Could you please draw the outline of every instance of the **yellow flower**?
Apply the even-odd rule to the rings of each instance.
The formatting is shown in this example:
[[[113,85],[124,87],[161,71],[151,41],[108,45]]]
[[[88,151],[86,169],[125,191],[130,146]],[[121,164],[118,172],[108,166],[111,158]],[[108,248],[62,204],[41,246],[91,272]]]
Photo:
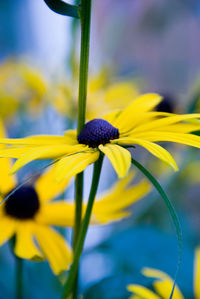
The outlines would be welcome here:
[[[126,107],[131,101],[139,95],[139,90],[135,82],[127,81],[120,81],[113,83],[108,84],[106,81],[105,74],[100,72],[100,75],[90,79],[88,84],[87,107],[87,119],[92,119],[97,117],[101,117],[105,114],[105,110],[108,113],[116,109],[122,109]]]
[[[159,270],[154,269],[150,268],[143,268],[142,272],[144,276],[149,277],[155,279],[153,283],[153,287],[155,291],[155,293],[147,288],[140,285],[134,284],[128,285],[127,289],[131,292],[135,293],[129,298],[131,299],[135,299],[139,298],[146,299],[168,299],[170,296],[172,290],[173,284],[173,280],[165,273]],[[194,269],[194,298],[196,299],[200,299],[200,283],[199,285],[200,277],[200,247],[198,248],[197,248],[195,252]],[[173,299],[184,299],[184,297],[181,292],[177,285],[176,285],[174,290]]]
[[[120,220],[125,217],[127,217],[132,213],[126,210],[129,206],[135,203],[147,194],[151,190],[151,186],[145,179],[134,185],[129,186],[133,180],[135,176],[135,172],[130,171],[129,175],[124,178],[120,180],[110,189],[96,198],[93,208],[91,224],[107,224],[116,221]],[[83,214],[86,209],[86,204],[84,204],[83,209]]]
[[[109,113],[101,119],[94,119],[85,124],[84,128],[78,136],[75,130],[69,130],[62,136],[35,136],[19,139],[1,139],[0,143],[8,144],[13,146],[0,150],[0,157],[11,157],[19,159],[15,163],[12,169],[13,173],[29,162],[38,159],[56,159],[56,177],[57,181],[69,178],[84,170],[90,164],[98,160],[100,153],[105,154],[112,164],[119,178],[125,177],[131,165],[131,155],[126,147],[136,145],[142,146],[155,156],[170,165],[174,170],[178,170],[176,163],[169,152],[155,142],[164,141],[169,141],[188,145],[200,148],[200,137],[189,133],[199,129],[200,123],[197,119],[200,114],[193,114],[179,115],[168,113],[151,111],[162,99],[158,94],[144,94],[139,97],[131,104],[123,110]]]
[[[52,270],[56,275],[68,269],[72,261],[72,252],[70,247],[56,230],[50,227],[50,225],[54,225],[55,220],[60,214],[65,206],[64,202],[58,201],[55,210],[55,203],[51,203],[50,199],[54,196],[53,192],[51,197],[49,193],[45,194],[44,189],[45,184],[43,182],[47,180],[50,185],[49,173],[41,176],[34,185],[26,185],[19,188],[12,194],[10,196],[6,202],[0,205],[0,225],[1,229],[0,238],[0,246],[14,236],[16,237],[14,251],[17,256],[21,258],[35,260],[42,260],[46,257]],[[6,158],[0,159],[1,173],[1,177],[4,177],[4,183],[1,182],[0,190],[2,200],[7,193],[17,186],[16,178],[8,175],[5,168],[9,168],[9,162]],[[49,215],[46,214],[48,209],[50,211]],[[68,217],[66,213],[66,222]],[[53,186],[54,192],[55,190],[55,186]]]
[[[66,186],[67,182],[61,184],[57,184],[54,179],[55,173],[55,169],[53,168],[44,174],[32,185],[22,186],[12,194],[4,204],[0,205],[0,225],[1,229],[0,238],[0,245],[16,235],[16,242],[14,250],[16,255],[21,258],[35,260],[41,260],[46,257],[52,270],[56,275],[68,269],[72,261],[72,254],[70,246],[66,243],[62,236],[54,229],[50,226],[73,227],[74,223],[75,205],[73,202],[58,201],[52,202],[52,198],[63,190]],[[129,183],[133,178],[133,172],[131,174],[119,182],[110,190],[96,201],[93,208],[91,224],[97,225],[110,223],[129,216],[131,212],[124,210],[128,207],[139,200],[150,191],[150,185],[144,180],[137,184],[128,188]],[[2,199],[4,198],[4,194],[12,190],[16,185],[15,177],[10,177],[6,171],[9,167],[9,163],[8,159],[4,158],[0,160],[0,164],[5,183],[1,182],[0,190]],[[86,210],[86,203],[83,206],[83,217]],[[33,241],[36,240],[37,244]],[[124,200],[121,200],[122,196]]]
[[[43,105],[42,100],[47,90],[47,82],[39,71],[29,66],[24,63],[15,61],[8,60],[0,65],[0,117],[6,117],[11,116],[23,105],[31,111],[29,112],[34,112]]]
[[[93,76],[89,78],[88,84],[87,103],[87,113],[86,118],[89,120],[96,117],[100,117],[104,115],[106,110],[108,113],[114,109],[122,109],[128,105],[131,101],[139,95],[139,90],[136,83],[131,81],[119,81],[116,83],[108,83],[108,79],[106,76],[105,71],[101,71],[97,76]],[[52,89],[48,96],[49,101],[56,109],[60,113],[65,115],[71,119],[75,120],[77,113],[77,104],[76,100],[78,97],[78,83],[74,88],[70,88],[71,85],[67,81],[56,85]]]
[[[0,246],[15,235],[16,237],[16,242],[14,250],[16,255],[22,258],[36,260],[47,259],[54,273],[57,274],[68,269],[72,260],[72,254],[70,246],[66,243],[62,236],[57,232],[51,226],[73,227],[74,223],[75,209],[75,205],[73,202],[59,201],[52,201],[52,199],[64,191],[68,183],[68,179],[58,183],[54,180],[56,170],[55,165],[38,178],[33,185],[25,185],[19,188],[8,198],[6,202],[0,205]],[[128,176],[116,184],[107,192],[99,197],[94,203],[91,224],[97,225],[104,224],[119,220],[130,215],[130,212],[126,210],[130,205],[136,202],[148,193],[151,189],[149,184],[144,180],[133,186],[128,187],[134,177],[135,173],[131,172]],[[4,199],[6,195],[17,186],[17,177],[8,175],[11,167],[11,162],[9,158],[0,158],[0,202]],[[0,136],[5,136],[3,125],[1,123],[0,130]],[[86,203],[83,206],[83,217],[86,210]]]

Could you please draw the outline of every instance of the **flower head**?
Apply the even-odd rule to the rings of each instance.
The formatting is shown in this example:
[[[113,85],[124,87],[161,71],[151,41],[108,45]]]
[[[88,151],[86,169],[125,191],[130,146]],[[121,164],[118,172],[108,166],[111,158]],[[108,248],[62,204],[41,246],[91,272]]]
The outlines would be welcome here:
[[[80,144],[84,144],[90,146],[88,147],[97,148],[100,144],[104,145],[108,143],[112,140],[119,138],[119,130],[111,125],[109,122],[103,119],[94,119],[85,124],[85,125],[83,129],[79,135],[78,135],[77,139]]]
[[[64,239],[52,226],[73,227],[75,214],[75,206],[74,202],[61,200],[53,201],[53,199],[64,191],[68,184],[69,180],[65,178],[61,183],[55,182],[55,174],[58,169],[54,166],[37,178],[33,185],[18,186],[17,177],[9,175],[11,166],[11,162],[9,158],[0,158],[0,202],[4,199],[7,194],[11,193],[6,202],[0,204],[0,225],[1,229],[0,238],[0,246],[14,236],[16,236],[16,240],[14,250],[16,255],[22,258],[34,260],[40,260],[47,259],[53,272],[57,274],[68,269],[72,261],[72,252],[70,246]],[[97,225],[104,224],[119,220],[130,215],[130,213],[127,209],[130,205],[138,201],[150,191],[149,183],[144,180],[133,186],[129,186],[133,179],[135,174],[131,171],[128,176],[116,184],[108,191],[104,194],[98,197],[94,204],[92,213],[91,224]],[[5,136],[3,125],[1,123],[0,132],[1,137]],[[86,203],[83,206],[83,217],[86,210]],[[124,200],[120,201],[123,195]]]
[[[72,261],[72,252],[70,246],[64,239],[52,226],[73,227],[74,223],[75,209],[75,204],[71,201],[52,201],[52,198],[63,191],[67,183],[57,184],[54,179],[55,169],[52,168],[41,176],[37,180],[33,186],[29,185],[18,188],[8,199],[4,204],[0,205],[0,224],[1,228],[0,241],[0,246],[15,235],[16,241],[14,251],[17,256],[21,258],[34,260],[38,261],[46,258],[48,261],[52,270],[56,275],[68,269]],[[100,225],[118,221],[125,217],[129,217],[130,213],[127,209],[130,205],[138,201],[150,191],[150,185],[144,180],[134,186],[128,187],[133,178],[133,172],[131,174],[113,186],[113,188],[104,194],[98,197],[94,205],[91,221],[92,225]],[[83,217],[86,210],[86,203],[83,206]],[[125,198],[121,202],[121,196]]]
[[[37,261],[47,259],[54,274],[58,274],[68,269],[72,261],[72,251],[70,247],[65,241],[63,237],[54,229],[51,226],[55,224],[55,219],[62,213],[63,205],[65,208],[65,203],[57,200],[57,209],[54,209],[54,213],[50,213],[47,217],[46,212],[48,210],[52,211],[54,207],[53,203],[51,201],[55,195],[61,192],[65,188],[64,184],[57,185],[53,180],[54,172],[52,169],[40,176],[36,181],[34,185],[17,186],[17,177],[9,175],[10,161],[6,158],[2,158],[0,161],[1,175],[4,179],[0,187],[1,201],[9,193],[11,194],[6,201],[0,205],[0,224],[1,228],[0,241],[0,246],[14,236],[16,236],[15,241],[14,252],[18,257]],[[63,227],[67,221],[67,214],[65,222],[63,220]],[[48,189],[45,187],[49,184]]]
[[[175,170],[179,170],[175,161],[169,152],[156,142],[165,141],[174,142],[200,148],[200,137],[190,133],[200,128],[200,122],[196,119],[200,118],[200,114],[192,114],[180,115],[169,113],[152,111],[155,107],[162,99],[158,94],[144,94],[134,100],[127,108],[107,114],[101,119],[94,119],[85,124],[81,132],[78,136],[76,130],[69,130],[62,136],[34,136],[21,139],[1,139],[0,142],[11,146],[0,151],[0,157],[12,157],[18,159],[12,169],[13,173],[26,164],[36,159],[45,159],[50,158],[58,160],[57,164],[56,179],[59,181],[69,178],[84,170],[89,164],[93,163],[98,159],[101,152],[107,156],[114,168],[120,178],[126,175],[131,165],[131,155],[127,147],[138,145],[146,149],[156,157],[170,165]]]
[[[135,294],[130,297],[131,299],[142,298],[146,299],[153,298],[151,299],[169,298],[172,290],[173,284],[173,280],[170,276],[163,272],[162,271],[150,268],[145,268],[142,270],[142,274],[147,277],[154,279],[152,285],[155,292],[147,288],[140,285],[132,284],[127,287],[129,291],[134,293]],[[194,274],[193,278],[194,282],[194,297],[195,299],[199,299],[200,297],[200,286],[199,282],[200,276],[200,248],[197,248],[195,252],[194,267]],[[184,299],[184,297],[177,285],[176,284],[174,291],[173,298],[176,299]]]
[[[105,113],[105,111],[109,112],[115,109],[122,109],[130,103],[132,99],[139,95],[139,91],[138,82],[134,82],[133,80],[125,81],[118,81],[114,83],[110,82],[111,81],[108,77],[108,71],[103,70],[96,75],[91,76],[88,81],[87,100],[87,110],[86,115],[87,119],[92,119],[98,117],[102,117]],[[55,108],[59,113],[63,114],[69,118],[74,120],[77,110],[77,104],[76,99],[78,99],[78,82],[76,82],[72,89],[69,80],[64,80],[64,82],[59,82],[51,91],[48,96],[50,102]]]
[[[6,60],[3,64],[0,65],[0,86],[1,84],[0,93],[0,116],[3,118],[13,116],[18,110],[22,106],[28,109],[29,113],[38,112],[43,106],[42,100],[47,90],[47,83],[42,74],[37,70],[31,67],[24,63],[10,60]]]
[[[36,191],[33,186],[22,186],[22,187],[18,189],[17,189],[13,194],[11,190],[11,194],[5,203],[4,210],[5,214],[9,216],[20,220],[24,220],[33,219],[38,212],[40,207],[40,203],[37,192]]]

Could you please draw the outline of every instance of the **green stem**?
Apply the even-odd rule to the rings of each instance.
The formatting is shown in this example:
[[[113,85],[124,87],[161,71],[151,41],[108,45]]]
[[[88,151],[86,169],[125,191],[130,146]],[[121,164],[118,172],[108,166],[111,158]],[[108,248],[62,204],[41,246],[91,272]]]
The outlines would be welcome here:
[[[169,299],[172,299],[175,287],[177,276],[181,265],[182,257],[182,242],[183,244],[181,226],[175,209],[172,203],[165,192],[162,187],[159,183],[147,169],[137,161],[136,160],[132,158],[131,160],[134,165],[144,174],[156,189],[159,194],[164,201],[169,211],[176,230],[176,232],[178,243],[178,261],[175,276],[173,285],[171,293]]]
[[[23,274],[23,261],[22,259],[17,257],[18,256],[15,256],[16,264],[16,275],[15,273],[16,281],[16,299],[22,299],[23,282],[22,276]]]
[[[79,85],[78,108],[77,133],[80,133],[85,123],[86,102],[87,92],[88,71],[89,59],[89,54],[90,34],[91,12],[91,0],[82,0],[80,7],[81,32],[81,39],[80,62]],[[75,252],[75,250],[81,226],[82,209],[83,193],[83,172],[77,175],[75,183],[75,205],[76,203],[75,214],[74,233],[73,240],[73,248]],[[76,298],[77,288],[78,275],[78,271],[76,271],[76,282],[74,285],[74,299]]]
[[[67,281],[64,287],[63,297],[62,298],[64,299],[69,297],[71,293],[75,281],[78,268],[79,260],[82,252],[85,239],[89,224],[93,205],[95,198],[99,182],[103,159],[103,155],[101,153],[99,159],[95,162],[94,166],[92,182],[87,206],[81,229],[78,239],[74,255],[74,260],[72,264],[69,272]]]
[[[81,31],[81,44],[80,63],[79,84],[78,110],[78,121],[77,126],[78,134],[81,132],[83,127],[85,123],[86,101],[87,93],[88,69],[89,59],[89,54],[90,34],[91,12],[91,0],[82,0],[80,8]]]
[[[90,29],[91,7],[91,0],[82,0],[80,9],[81,23],[81,45],[80,64],[79,87],[78,110],[78,114],[77,133],[80,133],[84,125],[85,121],[86,101],[87,89],[88,73],[89,51]],[[80,230],[82,210],[83,186],[83,173],[77,175],[76,180],[75,192],[76,192],[75,198],[76,204],[75,222],[74,229],[74,237],[73,244],[74,248],[75,248],[78,235]]]
[[[75,18],[72,19],[71,30],[72,40],[72,44],[69,57],[69,66],[71,70],[72,87],[75,86],[75,82],[77,78],[77,59],[76,55],[77,37],[78,33],[77,31],[79,23],[79,19]],[[75,1],[75,5],[78,5],[78,1]]]
[[[75,209],[75,221],[74,225],[73,242],[73,249],[75,253],[75,250],[79,234],[81,226],[82,212],[82,208],[83,190],[83,172],[79,174],[78,174],[76,178],[75,185],[75,204],[76,202]],[[76,278],[75,280],[73,294],[73,299],[75,299],[77,298],[78,280],[78,269],[77,271]]]

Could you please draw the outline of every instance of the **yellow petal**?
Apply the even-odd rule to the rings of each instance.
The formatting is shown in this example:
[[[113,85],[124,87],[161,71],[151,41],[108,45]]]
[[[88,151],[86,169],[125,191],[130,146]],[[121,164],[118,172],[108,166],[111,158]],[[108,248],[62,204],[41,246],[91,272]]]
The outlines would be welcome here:
[[[110,123],[114,123],[115,120],[119,114],[120,110],[115,110],[113,113],[113,111],[109,113],[108,113],[101,118],[105,120],[106,120]]]
[[[110,106],[112,103],[112,106],[118,108],[125,107],[130,104],[131,101],[139,95],[139,91],[137,87],[133,85],[133,82],[129,82],[125,81],[126,82],[117,82],[112,84],[107,87],[105,95],[105,100]]]
[[[131,155],[129,151],[120,146],[113,144],[108,144],[104,145],[100,145],[99,148],[103,153],[107,156],[115,170],[119,178],[120,178],[124,177],[127,173],[130,167],[131,163]]]
[[[69,183],[69,179],[66,180],[66,179],[59,183],[56,180],[56,165],[54,165],[51,167],[38,178],[35,184],[35,188],[39,197],[40,201],[48,201],[54,198],[63,192],[67,187]]]
[[[138,185],[134,185],[127,187],[130,182],[130,178],[132,178],[132,173],[120,181],[118,181],[115,185],[110,191],[103,195],[95,201],[93,209],[93,222],[98,223],[108,223],[114,221],[119,220],[130,215],[130,213],[124,210],[126,209],[136,202],[144,197],[151,189],[150,184],[144,180],[137,184]],[[125,185],[124,183],[125,180]]]
[[[11,158],[15,158],[17,159],[21,157],[23,155],[29,151],[30,151],[31,148],[29,146],[27,147],[12,147],[11,145],[11,147],[0,149],[0,158],[3,157]]]
[[[173,142],[187,145],[195,147],[200,148],[200,137],[195,135],[189,134],[177,133],[165,132],[161,132],[151,131],[153,132],[148,132],[140,134],[140,135],[138,134],[137,138],[143,139],[143,138],[149,141],[155,142],[164,141]]]
[[[90,93],[98,91],[105,85],[106,78],[105,77],[106,74],[104,70],[102,70],[98,75],[90,78],[88,82],[88,92]]]
[[[33,145],[37,146],[48,145],[59,145],[64,144],[64,145],[68,143],[65,137],[64,136],[42,135],[37,135],[35,136],[28,137],[22,138],[0,138],[0,142],[1,144],[16,145]]]
[[[137,144],[145,148],[152,154],[158,158],[162,160],[168,164],[176,171],[178,170],[178,168],[175,161],[168,151],[159,145],[148,141],[137,138],[128,137],[126,138],[121,138],[115,141],[116,143],[116,141],[121,144]]]
[[[138,113],[134,114],[134,118],[130,118],[129,120],[129,124],[128,125],[123,127],[119,125],[118,125],[121,137],[125,137],[129,136],[131,132],[135,132],[135,128],[136,128],[139,126],[144,124],[145,123],[153,121],[157,119],[161,119],[165,117],[171,116],[171,114],[170,113],[162,112],[156,112],[150,111],[152,112]],[[117,122],[115,125],[115,120],[111,123],[115,126],[117,126]]]
[[[0,118],[0,138],[5,138],[6,136],[6,132],[2,121]]]
[[[15,231],[15,221],[13,219],[6,217],[4,217],[0,219],[0,246],[7,241],[14,235]]]
[[[54,230],[46,227],[44,226],[38,225],[34,230],[34,234],[35,234],[42,251],[49,262],[51,268],[55,275],[57,275],[64,271],[66,271],[69,267],[72,261],[72,253],[71,249],[67,243],[65,241],[63,237]]]
[[[11,160],[7,158],[0,158],[0,193],[5,194],[7,193],[16,186],[16,178],[13,176],[11,176],[9,175],[11,167]],[[0,119],[0,136],[1,138],[6,136],[6,133],[2,122]],[[1,144],[0,149],[4,149],[4,145],[2,145]]]
[[[129,211],[117,211],[119,212],[109,213],[102,213],[92,214],[92,216],[90,222],[91,225],[106,225],[114,222],[119,221],[130,216],[131,214],[131,212]]]
[[[39,250],[34,243],[33,238],[33,231],[32,226],[35,224],[28,221],[21,221],[21,222],[17,224],[16,235],[16,242],[14,250],[16,255],[21,258],[34,260],[35,261],[41,261],[39,260],[45,259],[44,258],[42,254]]]
[[[122,111],[114,122],[114,125],[120,129],[120,133],[125,130],[126,131],[133,127],[134,119],[136,115],[136,117],[140,114],[150,111],[160,102],[162,98],[160,95],[156,94],[152,94],[148,93],[150,94],[145,94],[140,96],[134,100],[132,104],[130,104],[127,108]]]
[[[127,189],[132,180],[135,178],[136,172],[132,169],[133,170],[129,171],[128,175],[119,180],[111,187],[109,191],[107,191],[100,196],[96,202],[95,200],[95,204],[98,204],[99,201],[99,204],[102,199],[104,202],[109,201],[120,193],[124,193],[122,192]]]
[[[159,279],[164,280],[168,279],[171,280],[171,278],[164,272],[156,269],[145,267],[142,270],[142,274],[147,277]]]
[[[128,285],[127,288],[130,292],[132,292],[137,295],[141,297],[139,298],[146,299],[160,299],[160,297],[158,296],[150,290],[145,287],[139,285],[133,284],[132,285]]]
[[[15,176],[11,176],[10,173],[11,166],[11,162],[9,159],[5,158],[0,158],[0,191],[2,194],[6,194],[10,191],[15,187],[17,183],[16,178]]]
[[[75,153],[74,155],[70,155],[63,158],[59,160],[57,164],[56,175],[56,180],[60,183],[63,179],[67,180],[79,173],[83,171],[88,165],[94,163],[99,157],[99,151],[94,151],[92,150],[88,152],[83,152]]]
[[[200,299],[200,247],[198,247],[195,251],[194,269],[194,291],[195,299]]]
[[[133,295],[128,298],[130,299],[142,299],[141,296],[135,295]]]
[[[65,130],[64,137],[67,145],[68,144],[73,145],[78,144],[77,137],[77,131],[75,130],[67,130],[66,132]]]
[[[174,133],[188,133],[200,130],[200,124],[192,124],[180,123],[178,124],[166,126],[159,128],[161,127],[154,129],[157,131],[176,132]]]
[[[120,211],[128,207],[132,204],[136,202],[147,194],[151,189],[151,187],[149,183],[144,180],[139,183],[128,188],[127,186],[120,192],[116,193],[114,189],[114,192],[110,191],[108,195],[97,201],[95,203],[93,210],[93,212],[98,214],[99,213],[112,213]]]
[[[13,166],[11,170],[11,173],[14,173],[20,169],[20,168],[34,160],[39,159],[54,159],[59,158],[64,155],[75,152],[78,150],[79,150],[80,146],[76,146],[60,145],[53,145],[51,146],[45,146],[39,147],[36,149],[34,148],[29,151],[28,151],[17,160]]]
[[[154,287],[157,292],[162,298],[167,299],[169,298],[173,287],[173,280],[165,273],[159,270],[148,268],[144,268],[142,272],[144,276],[145,276],[157,279],[159,279],[152,283]],[[179,289],[177,285],[176,284],[174,291],[174,293],[173,298],[176,299],[184,299],[184,298]]]
[[[156,129],[158,128],[160,130],[164,127],[166,126],[173,125],[182,121],[190,120],[198,118],[200,118],[200,114],[186,114],[184,115],[175,115],[152,121],[141,125],[134,129],[134,134],[140,132],[144,132]]]
[[[49,203],[41,205],[40,212],[37,216],[36,221],[41,224],[49,225],[62,226],[66,226],[71,227],[74,225],[75,205],[74,203],[70,203],[62,201],[55,201],[57,202]]]

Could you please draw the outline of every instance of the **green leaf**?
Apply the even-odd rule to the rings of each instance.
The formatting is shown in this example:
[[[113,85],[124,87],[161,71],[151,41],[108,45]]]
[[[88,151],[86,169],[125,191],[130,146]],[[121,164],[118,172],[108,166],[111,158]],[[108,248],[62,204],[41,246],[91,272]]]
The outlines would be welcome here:
[[[174,207],[172,203],[165,192],[162,187],[159,183],[148,170],[144,167],[137,161],[132,158],[132,164],[134,164],[148,179],[156,189],[161,196],[165,203],[169,211],[176,230],[176,232],[178,243],[178,261],[175,275],[174,282],[172,290],[170,297],[170,299],[173,297],[174,290],[176,282],[178,272],[179,272],[180,267],[182,259],[182,233],[180,223],[176,212]]]
[[[62,1],[63,0],[44,0],[44,1],[50,9],[57,13],[62,15],[69,16],[76,18],[79,18],[79,10],[78,6],[72,5]]]

